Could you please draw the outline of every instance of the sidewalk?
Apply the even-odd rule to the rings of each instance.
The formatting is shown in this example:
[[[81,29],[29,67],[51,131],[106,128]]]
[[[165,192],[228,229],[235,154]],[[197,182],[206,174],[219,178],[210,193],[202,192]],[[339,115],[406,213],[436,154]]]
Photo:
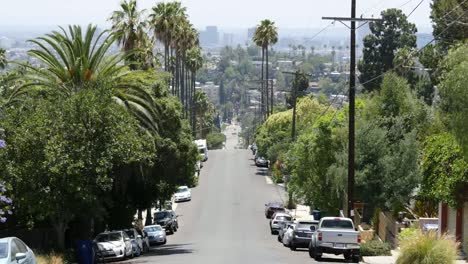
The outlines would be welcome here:
[[[398,257],[399,252],[394,250],[392,250],[392,256],[388,256],[368,257],[363,257],[363,263],[372,264],[395,264]],[[464,260],[457,260],[456,259],[455,264],[464,264],[468,263]]]

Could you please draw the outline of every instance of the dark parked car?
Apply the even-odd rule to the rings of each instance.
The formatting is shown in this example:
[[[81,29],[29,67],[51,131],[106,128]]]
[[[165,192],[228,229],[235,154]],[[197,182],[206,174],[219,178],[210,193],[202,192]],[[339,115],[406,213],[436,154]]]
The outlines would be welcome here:
[[[175,212],[171,210],[163,210],[165,211],[160,211],[155,213],[154,216],[154,220],[155,224],[159,225],[164,228],[167,233],[172,234],[177,231],[178,227],[177,216]]]
[[[265,205],[265,214],[266,218],[270,219],[274,213],[279,212],[285,212],[285,209],[282,203],[278,202],[271,202],[266,204]]]
[[[263,157],[258,157],[255,161],[256,166],[259,167],[269,167],[269,161]]]

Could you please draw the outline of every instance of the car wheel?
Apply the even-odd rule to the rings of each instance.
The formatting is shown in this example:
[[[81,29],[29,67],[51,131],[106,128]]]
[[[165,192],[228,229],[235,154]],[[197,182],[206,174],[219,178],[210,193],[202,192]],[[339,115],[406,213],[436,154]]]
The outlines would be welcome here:
[[[167,239],[165,239],[162,244],[163,245],[165,245],[167,243]]]
[[[294,246],[290,246],[291,251],[296,251],[297,248]]]
[[[278,234],[277,238],[278,242],[282,242],[281,238]]]
[[[353,256],[352,258],[352,262],[355,263],[359,263],[360,259],[360,257],[358,256]]]
[[[316,255],[316,251],[314,247],[309,247],[309,254],[310,258],[313,258],[314,259]]]

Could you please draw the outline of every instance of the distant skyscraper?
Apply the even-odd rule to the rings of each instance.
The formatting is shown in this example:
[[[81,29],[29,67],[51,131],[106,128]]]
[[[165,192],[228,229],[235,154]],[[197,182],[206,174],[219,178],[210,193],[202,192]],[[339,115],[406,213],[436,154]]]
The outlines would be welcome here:
[[[233,46],[234,42],[234,34],[226,33],[224,33],[223,36],[223,45],[226,46]]]
[[[252,27],[254,28],[250,28],[248,29],[248,33],[247,37],[248,35],[248,40],[250,41],[252,40],[254,35],[255,35],[256,27]]]
[[[200,32],[200,41],[203,46],[215,46],[219,44],[219,37],[218,28],[215,26],[207,26],[205,30]]]

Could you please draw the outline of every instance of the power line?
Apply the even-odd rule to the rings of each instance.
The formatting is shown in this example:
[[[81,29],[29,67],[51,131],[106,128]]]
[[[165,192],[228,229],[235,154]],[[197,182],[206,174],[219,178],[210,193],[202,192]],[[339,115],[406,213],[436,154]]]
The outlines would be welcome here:
[[[409,18],[414,12],[424,1],[425,0],[421,0],[412,11],[408,14],[407,18]]]
[[[457,21],[461,18],[467,13],[468,13],[468,10],[463,13],[450,24],[442,31],[437,35],[433,37],[433,39],[419,49],[411,51],[409,55],[408,54],[408,58],[411,58],[414,53],[420,52],[426,48],[435,41],[436,41],[438,37],[444,33]],[[379,75],[372,78],[360,84],[364,85],[380,78],[391,71],[403,66],[407,63],[406,60],[401,63],[395,66]],[[314,125],[315,121],[316,121],[324,116],[329,110],[332,104],[334,104],[338,100],[340,96],[336,96],[332,101],[330,101],[326,109],[320,114],[318,118],[316,118],[312,124],[312,126]],[[464,0],[464,1],[450,11],[445,14],[443,18],[444,18],[453,12],[459,7],[466,2],[468,2],[468,0]],[[349,90],[349,87],[348,89],[337,95],[342,95],[346,94]],[[341,100],[340,104],[342,104],[345,98],[341,98]],[[353,87],[356,88],[357,86]]]

